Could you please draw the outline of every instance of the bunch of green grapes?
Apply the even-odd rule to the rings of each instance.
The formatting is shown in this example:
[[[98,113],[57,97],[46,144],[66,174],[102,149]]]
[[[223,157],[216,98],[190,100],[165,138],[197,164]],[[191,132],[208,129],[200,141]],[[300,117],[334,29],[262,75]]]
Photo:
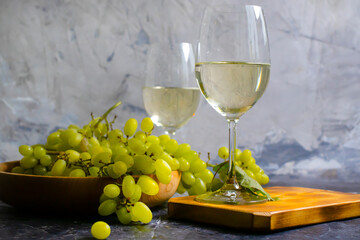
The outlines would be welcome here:
[[[155,195],[159,192],[159,182],[165,184],[171,183],[172,171],[182,171],[182,177],[178,192],[183,193],[187,190],[189,194],[200,194],[206,192],[213,177],[212,172],[207,169],[207,164],[201,160],[197,152],[191,149],[190,145],[185,143],[181,144],[167,135],[156,136],[151,135],[154,125],[150,118],[145,118],[141,121],[139,130],[137,119],[129,118],[122,129],[112,129],[112,122],[108,123],[107,114],[118,105],[114,105],[102,117],[93,118],[89,123],[81,127],[72,124],[65,129],[60,129],[50,134],[47,138],[47,142],[43,145],[21,145],[18,150],[23,156],[19,166],[13,168],[12,172],[19,173],[53,176],[87,177],[87,176],[98,177],[108,176],[114,179],[114,183],[106,186],[100,198],[99,215],[106,216],[115,213],[122,224],[139,221],[145,223],[151,222],[152,216],[151,210],[145,204],[140,201],[142,194]],[[151,174],[155,175],[158,182],[149,176]]]
[[[242,151],[239,149],[235,149],[235,159],[234,164],[242,168],[248,176],[257,181],[261,185],[266,185],[269,181],[269,177],[260,166],[256,164],[256,161],[252,154],[250,150],[246,149]],[[214,178],[211,188],[212,191],[219,189],[223,185],[226,180],[227,176],[227,168],[226,168],[219,172],[219,178]],[[229,158],[229,149],[226,147],[222,147],[218,149],[218,156],[225,160]],[[217,165],[212,165],[213,168]]]

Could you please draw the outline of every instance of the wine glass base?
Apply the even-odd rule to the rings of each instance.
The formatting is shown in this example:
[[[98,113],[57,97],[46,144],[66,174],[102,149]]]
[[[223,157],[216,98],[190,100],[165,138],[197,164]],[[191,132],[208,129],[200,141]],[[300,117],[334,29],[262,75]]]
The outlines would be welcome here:
[[[267,201],[267,198],[265,197],[254,195],[250,193],[243,189],[220,189],[214,192],[207,192],[207,193],[196,196],[195,200],[199,202],[213,203],[218,204],[246,205],[251,204],[263,203]]]

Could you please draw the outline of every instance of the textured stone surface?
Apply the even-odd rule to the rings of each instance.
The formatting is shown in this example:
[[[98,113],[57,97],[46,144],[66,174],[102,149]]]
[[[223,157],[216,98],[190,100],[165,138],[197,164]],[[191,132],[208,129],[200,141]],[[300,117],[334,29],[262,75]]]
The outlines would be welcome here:
[[[98,216],[60,216],[49,213],[45,215],[33,213],[21,212],[14,208],[0,202],[0,239],[91,239],[90,229],[93,222],[100,220],[104,220],[109,223],[112,229],[112,233],[108,239],[206,239],[266,239],[270,240],[281,239],[322,239],[326,240],[331,239],[359,239],[360,235],[360,218],[356,218],[296,228],[270,233],[256,233],[189,222],[168,219],[167,214],[166,204],[153,209],[154,219],[147,225],[137,224],[126,226],[119,224],[115,217],[102,218]],[[311,185],[317,188],[325,188],[333,190],[341,190],[347,192],[359,191],[359,184],[351,186],[346,186],[341,183],[335,182],[330,185],[323,185],[323,183],[316,182]],[[294,185],[307,187],[307,183],[303,184],[293,180],[285,178],[281,178],[274,180],[274,185]]]
[[[147,52],[151,44],[158,42],[186,41],[196,43],[203,9],[211,1],[172,0],[164,1],[160,0],[90,1],[1,0],[0,7],[0,161],[20,159],[17,148],[20,144],[44,143],[46,135],[55,129],[73,123],[83,125],[89,118],[89,113],[101,114],[116,101],[122,100],[125,104],[115,113],[119,116],[117,126],[122,126],[129,117],[140,119],[146,116],[142,102],[141,89],[144,82]],[[240,120],[238,130],[238,147],[252,149],[260,165],[270,172],[272,177],[284,174],[294,176],[317,176],[325,180],[334,181],[356,182],[360,174],[360,80],[360,18],[359,14],[360,0],[275,0],[271,1],[258,0],[247,2],[263,5],[268,25],[272,62],[270,85],[261,100]],[[181,142],[189,142],[196,151],[210,152],[215,159],[218,148],[227,144],[226,122],[203,100],[198,109],[196,116],[181,130],[176,138]]]

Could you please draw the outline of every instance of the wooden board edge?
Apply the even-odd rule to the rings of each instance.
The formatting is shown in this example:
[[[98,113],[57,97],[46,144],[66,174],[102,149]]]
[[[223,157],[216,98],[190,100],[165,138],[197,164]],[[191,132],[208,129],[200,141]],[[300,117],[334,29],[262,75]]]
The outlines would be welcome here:
[[[242,212],[234,212],[229,210],[216,208],[209,208],[202,206],[197,206],[186,204],[168,202],[168,217],[172,219],[186,220],[190,221],[223,226],[239,229],[252,229],[254,219],[253,214]],[[263,230],[270,230],[270,220],[268,226],[261,225]]]
[[[343,204],[337,204],[314,208],[302,209],[291,211],[273,213],[270,218],[270,226],[269,231],[277,230],[294,227],[309,225],[351,218],[358,217],[360,216],[360,201],[356,201]]]

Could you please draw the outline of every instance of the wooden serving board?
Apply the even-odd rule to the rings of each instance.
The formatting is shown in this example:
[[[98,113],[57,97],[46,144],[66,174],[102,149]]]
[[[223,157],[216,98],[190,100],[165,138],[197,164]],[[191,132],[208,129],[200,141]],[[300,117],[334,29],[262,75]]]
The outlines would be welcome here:
[[[233,205],[202,203],[194,200],[195,196],[173,198],[168,201],[168,214],[170,218],[187,220],[236,228],[241,229],[247,229],[257,231],[269,231],[299,226],[349,218],[360,216],[360,194],[347,193],[316,189],[296,187],[271,187],[264,189],[273,197],[279,197],[280,201],[268,202],[259,204],[247,205]]]

